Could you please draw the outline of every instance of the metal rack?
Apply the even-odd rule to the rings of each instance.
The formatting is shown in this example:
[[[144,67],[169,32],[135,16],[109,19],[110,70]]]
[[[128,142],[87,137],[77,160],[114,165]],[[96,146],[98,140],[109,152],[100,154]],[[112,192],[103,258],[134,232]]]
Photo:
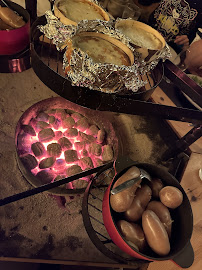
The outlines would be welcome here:
[[[184,92],[200,105],[202,106],[202,98],[200,94],[201,88],[184,73],[182,71],[169,61],[159,64],[151,73],[147,75],[148,84],[146,89],[130,95],[110,94],[92,90],[82,87],[72,86],[70,81],[65,77],[62,68],[62,62],[63,52],[59,53],[51,42],[44,42],[44,37],[38,28],[38,25],[42,25],[46,23],[45,15],[36,20],[32,26],[31,61],[32,67],[39,78],[52,90],[61,96],[77,104],[94,110],[118,112],[127,114],[150,115],[157,116],[164,119],[202,124],[202,112],[181,107],[175,107],[157,104],[146,101],[145,102],[161,81],[165,70],[166,77],[183,89]]]
[[[51,41],[45,42],[44,37],[38,28],[38,25],[43,25],[47,22],[44,15],[35,21],[32,26],[32,30],[31,34],[32,38],[31,47],[31,61],[32,67],[37,75],[49,88],[62,97],[81,106],[100,111],[110,111],[134,115],[155,116],[162,119],[179,121],[193,123],[193,129],[176,143],[173,149],[164,155],[165,160],[170,158],[179,152],[183,152],[195,141],[202,136],[202,130],[201,126],[202,122],[202,112],[198,110],[181,107],[175,107],[152,103],[151,100],[147,101],[155,89],[161,82],[165,73],[165,78],[169,80],[185,93],[194,101],[202,107],[202,103],[201,88],[174,64],[168,60],[163,63],[161,63],[149,74],[147,74],[146,78],[148,82],[145,89],[140,89],[143,90],[129,95],[111,94],[105,93],[78,86],[72,86],[70,81],[65,77],[62,66],[63,54],[65,52],[58,52]]]

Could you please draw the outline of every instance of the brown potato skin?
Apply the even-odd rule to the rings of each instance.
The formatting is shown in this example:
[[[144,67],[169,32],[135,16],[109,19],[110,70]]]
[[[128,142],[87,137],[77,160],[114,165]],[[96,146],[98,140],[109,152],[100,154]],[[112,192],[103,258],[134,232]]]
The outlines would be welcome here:
[[[110,198],[110,203],[113,210],[117,212],[125,212],[130,206],[134,198],[134,195],[136,190],[140,184],[141,182],[141,180],[140,180],[132,186],[118,193],[113,195],[111,193]],[[133,166],[116,181],[113,187],[114,188],[128,180],[140,176],[140,171],[137,167]]]
[[[160,190],[164,187],[164,185],[160,179],[158,178],[153,178],[149,184],[149,185],[152,190],[152,196],[155,198],[159,198],[159,194]]]
[[[124,220],[120,220],[117,222],[117,226],[121,234],[125,239],[126,240],[131,242],[136,245],[139,251],[144,251],[144,250],[146,246],[146,241],[145,236],[141,227],[137,224],[128,222]]]
[[[170,213],[167,207],[159,201],[151,201],[147,206],[147,208],[145,209],[153,211],[158,217],[164,226],[168,234],[169,238],[171,237],[172,223],[174,221],[172,221]]]
[[[158,217],[153,211],[149,210],[145,210],[142,216],[142,223],[143,231],[144,233],[148,244],[154,252],[161,256],[167,256],[170,251],[170,244],[167,232],[166,232],[165,228]]]
[[[169,208],[174,209],[181,205],[181,204],[183,200],[183,195],[181,191],[177,188],[173,186],[166,186],[161,190],[159,194],[161,202],[166,206]]]
[[[127,221],[135,222],[142,218],[141,217],[147,205],[151,199],[152,193],[152,192],[151,188],[147,185],[143,185],[142,187],[137,189],[135,195],[135,196],[131,205],[128,209],[129,210],[125,211],[124,215]]]
[[[25,26],[25,22],[22,17],[18,15],[11,9],[7,7],[1,7],[0,5],[0,17],[5,23],[14,28],[19,28],[23,26],[24,24]]]

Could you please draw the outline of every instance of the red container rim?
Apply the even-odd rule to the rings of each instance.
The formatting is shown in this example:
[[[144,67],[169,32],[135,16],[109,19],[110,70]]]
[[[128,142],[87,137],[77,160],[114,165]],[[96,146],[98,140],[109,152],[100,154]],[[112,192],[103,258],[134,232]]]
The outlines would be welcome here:
[[[193,216],[191,208],[189,201],[185,192],[179,183],[172,175],[167,172],[168,177],[169,177],[175,182],[175,186],[179,188],[182,192],[186,202],[186,205],[188,205],[189,219],[189,223],[191,224],[189,230],[188,235],[188,239],[181,250],[179,250],[174,254],[161,257],[153,257],[140,252],[134,249],[131,245],[127,243],[119,232],[114,217],[113,210],[110,205],[110,195],[112,187],[115,182],[122,174],[128,170],[131,166],[130,166],[126,168],[122,172],[118,172],[117,174],[111,182],[111,183],[108,187],[104,195],[103,202],[103,209],[102,207],[103,218],[104,224],[107,231],[112,240],[120,249],[128,254],[133,257],[150,261],[155,261],[174,260],[174,258],[181,254],[186,247],[190,245],[190,240],[193,228]],[[149,165],[154,167],[154,165],[148,164],[133,164],[138,167],[142,167],[146,170],[145,166]],[[159,170],[161,168],[157,166],[156,166]]]
[[[30,41],[30,18],[29,14],[24,8],[17,4],[9,1],[9,5],[13,10],[17,11],[20,16],[22,16],[26,23],[22,27],[14,29],[2,30],[0,30],[0,55],[2,56],[10,55],[14,55],[19,52],[26,48],[29,45]]]

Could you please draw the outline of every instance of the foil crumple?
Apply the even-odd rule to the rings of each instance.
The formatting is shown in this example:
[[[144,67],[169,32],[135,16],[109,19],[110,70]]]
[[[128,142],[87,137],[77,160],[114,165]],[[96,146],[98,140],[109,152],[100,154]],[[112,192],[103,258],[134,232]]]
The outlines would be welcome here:
[[[90,20],[84,20],[79,22],[77,26],[71,25],[63,25],[56,16],[55,17],[51,11],[47,11],[45,14],[48,24],[39,26],[40,31],[45,34],[47,38],[51,39],[56,46],[58,50],[63,50],[66,46],[66,51],[64,51],[63,60],[63,67],[66,72],[66,76],[71,82],[73,86],[79,86],[86,87],[93,90],[96,90],[108,93],[127,93],[136,92],[145,85],[147,84],[147,81],[142,79],[142,75],[144,75],[156,67],[160,60],[164,60],[169,58],[169,47],[167,46],[160,52],[155,60],[148,63],[141,59],[140,55],[131,44],[130,39],[114,28],[114,21]],[[98,63],[93,62],[92,58],[88,56],[88,54],[78,48],[71,48],[71,60],[67,56],[67,52],[70,46],[73,37],[82,32],[95,32],[104,34],[119,40],[129,48],[133,52],[135,61],[131,66],[126,66],[124,65],[120,66],[112,64]]]
[[[42,25],[38,26],[38,29],[49,39],[53,41],[53,44],[55,44],[57,49],[60,50],[64,49],[66,46],[66,40],[72,36],[73,36],[76,31],[77,27],[73,25],[65,25],[51,12],[53,11],[47,11],[46,10],[45,15],[47,21],[46,25]]]

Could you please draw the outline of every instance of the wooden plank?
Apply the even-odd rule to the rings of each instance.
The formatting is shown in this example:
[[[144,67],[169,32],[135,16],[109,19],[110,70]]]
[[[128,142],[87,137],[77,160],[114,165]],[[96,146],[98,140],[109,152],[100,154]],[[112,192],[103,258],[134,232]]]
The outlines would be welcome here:
[[[147,262],[140,267],[138,268],[134,268],[134,265],[122,264],[114,262],[115,263],[107,263],[103,262],[97,263],[98,262],[80,261],[71,261],[61,260],[43,259],[39,259],[21,258],[4,257],[0,257],[0,261],[13,262],[35,263],[54,264],[66,265],[77,266],[81,266],[86,267],[90,266],[91,267],[95,267],[94,269],[96,269],[96,267],[110,268],[118,268],[122,269],[123,268],[141,270],[147,270],[148,268],[148,264]]]
[[[202,266],[202,255],[201,257],[202,251],[202,216],[201,212],[202,206],[202,182],[199,177],[199,169],[202,168],[202,155],[197,153],[192,153],[184,174],[182,178],[181,184],[185,191],[190,201],[192,207],[194,224],[192,237],[191,238],[191,243],[194,250],[195,255],[194,264],[188,269],[193,270],[200,270]],[[180,268],[170,261],[164,261],[162,262],[153,262],[149,264],[148,270],[177,270]]]
[[[177,121],[167,120],[168,123],[177,135],[180,138],[184,136],[186,134],[193,128],[191,124],[192,123],[189,123]],[[157,87],[151,97],[154,102],[158,104],[166,105],[171,106],[175,106],[175,105],[169,97],[164,93],[160,87]],[[189,147],[192,152],[198,153],[202,154],[202,137],[196,141]]]

